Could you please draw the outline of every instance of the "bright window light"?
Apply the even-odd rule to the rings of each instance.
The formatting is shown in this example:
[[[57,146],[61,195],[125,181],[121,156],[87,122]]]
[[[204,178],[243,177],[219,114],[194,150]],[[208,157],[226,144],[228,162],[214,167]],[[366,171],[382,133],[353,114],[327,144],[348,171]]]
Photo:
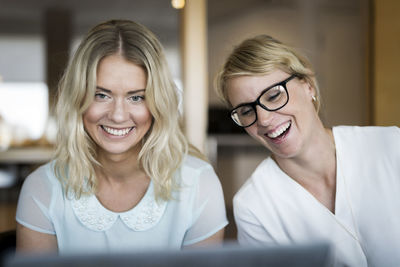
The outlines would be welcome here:
[[[39,139],[44,133],[48,117],[48,89],[46,84],[41,82],[27,83],[29,82],[0,82],[0,114],[7,124],[11,125],[13,128],[17,129],[17,132],[33,140]]]

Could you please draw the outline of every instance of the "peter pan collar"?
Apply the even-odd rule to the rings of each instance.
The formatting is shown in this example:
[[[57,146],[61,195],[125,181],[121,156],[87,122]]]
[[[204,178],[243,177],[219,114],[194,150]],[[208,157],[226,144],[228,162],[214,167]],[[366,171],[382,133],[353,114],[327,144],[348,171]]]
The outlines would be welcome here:
[[[82,196],[78,199],[72,198],[71,202],[74,213],[81,223],[86,227],[94,231],[105,231],[111,228],[119,217],[125,225],[134,231],[145,231],[155,226],[161,218],[167,206],[167,202],[162,200],[156,202],[154,194],[153,183],[150,181],[149,187],[141,201],[132,209],[128,211],[119,213],[108,210],[101,204],[95,195],[86,196]]]

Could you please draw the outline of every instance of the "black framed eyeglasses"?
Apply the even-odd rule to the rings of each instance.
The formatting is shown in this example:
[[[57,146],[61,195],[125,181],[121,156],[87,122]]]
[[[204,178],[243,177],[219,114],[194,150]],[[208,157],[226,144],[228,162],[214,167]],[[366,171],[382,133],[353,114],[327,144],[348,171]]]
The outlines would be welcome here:
[[[295,74],[281,82],[275,84],[263,90],[258,98],[254,102],[246,103],[241,104],[236,107],[232,109],[230,113],[233,120],[237,125],[244,128],[248,127],[252,125],[257,121],[257,117],[256,106],[259,105],[264,109],[268,111],[276,111],[282,108],[287,104],[289,100],[289,96],[286,84],[291,80],[297,76]]]

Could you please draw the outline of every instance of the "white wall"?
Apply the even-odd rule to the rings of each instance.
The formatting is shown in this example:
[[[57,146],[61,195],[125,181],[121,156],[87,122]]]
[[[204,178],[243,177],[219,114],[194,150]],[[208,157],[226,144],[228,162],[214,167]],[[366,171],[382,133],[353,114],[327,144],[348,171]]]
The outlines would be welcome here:
[[[5,82],[41,82],[45,81],[45,46],[44,39],[39,35],[0,35],[0,75]]]

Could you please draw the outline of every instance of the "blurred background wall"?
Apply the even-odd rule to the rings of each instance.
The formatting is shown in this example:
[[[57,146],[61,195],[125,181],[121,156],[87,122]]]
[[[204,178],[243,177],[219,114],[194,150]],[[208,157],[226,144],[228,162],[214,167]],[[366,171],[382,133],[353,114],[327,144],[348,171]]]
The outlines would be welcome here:
[[[173,76],[184,94],[185,114],[201,115],[199,119],[187,116],[185,120],[186,128],[202,134],[191,137],[193,142],[207,153],[223,185],[228,213],[232,217],[232,197],[258,164],[268,155],[268,151],[253,141],[232,123],[225,109],[215,95],[212,84],[216,72],[235,45],[244,39],[259,34],[266,33],[294,46],[309,57],[315,68],[322,94],[323,103],[321,117],[327,126],[342,125],[400,125],[399,85],[400,55],[400,3],[395,0],[186,0],[187,6],[180,10],[172,9],[170,0],[73,0],[69,1],[43,0],[0,0],[0,98],[10,99],[11,106],[0,112],[0,231],[14,228],[15,205],[21,183],[28,173],[51,158],[54,124],[51,120],[51,110],[55,95],[57,83],[66,63],[84,34],[97,23],[112,18],[128,18],[143,24],[152,30],[164,45]],[[32,99],[31,103],[21,120],[31,121],[29,109],[33,110],[40,106],[46,107],[42,114],[50,118],[44,123],[42,137],[33,138],[24,133],[24,126],[12,125],[1,112],[21,113],[21,98]],[[35,86],[48,90],[46,95],[38,96],[35,90],[23,91]],[[234,238],[235,227],[232,218],[227,233],[227,238]],[[19,92],[17,96],[10,97],[10,84],[17,85],[26,89],[11,89]],[[189,84],[197,78],[205,81]],[[200,118],[206,123],[196,123]],[[196,102],[196,96],[204,100]]]

